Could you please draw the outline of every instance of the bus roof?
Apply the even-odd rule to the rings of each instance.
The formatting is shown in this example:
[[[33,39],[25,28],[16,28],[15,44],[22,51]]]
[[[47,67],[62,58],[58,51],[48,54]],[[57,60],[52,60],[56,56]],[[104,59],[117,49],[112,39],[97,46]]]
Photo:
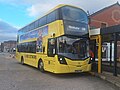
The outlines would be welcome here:
[[[44,15],[39,17],[30,23],[26,25],[20,29],[17,31],[19,31],[23,28],[31,24],[41,18],[45,16],[53,11],[62,7],[67,6],[78,8],[84,11],[84,10],[78,7],[72,5],[64,4],[60,4],[58,5],[54,8],[49,11]]]

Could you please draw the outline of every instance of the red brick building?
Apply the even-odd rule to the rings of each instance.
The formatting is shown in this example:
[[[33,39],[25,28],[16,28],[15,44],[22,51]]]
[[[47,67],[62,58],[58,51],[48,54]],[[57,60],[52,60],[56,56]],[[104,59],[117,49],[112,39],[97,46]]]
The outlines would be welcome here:
[[[120,24],[120,5],[118,2],[114,4],[105,8],[103,8],[103,9],[98,11],[94,13],[90,16],[91,20],[91,21],[90,25],[91,29],[98,28],[107,27]]]
[[[91,20],[90,24],[90,28],[93,29],[98,28],[102,28],[111,26],[118,25],[119,24],[120,26],[120,5],[118,2],[110,6],[104,8],[96,12],[91,15],[90,16],[90,20]],[[118,50],[118,56],[120,59],[120,40],[118,43],[118,48],[117,46]],[[106,50],[103,55],[104,57],[108,57],[109,59],[109,53],[108,55],[109,50],[108,50]],[[107,49],[109,48],[108,42],[106,45],[104,45],[106,48]]]
[[[10,41],[12,40],[8,41],[4,41],[3,44],[3,52],[12,52],[15,47],[16,49],[16,41]]]

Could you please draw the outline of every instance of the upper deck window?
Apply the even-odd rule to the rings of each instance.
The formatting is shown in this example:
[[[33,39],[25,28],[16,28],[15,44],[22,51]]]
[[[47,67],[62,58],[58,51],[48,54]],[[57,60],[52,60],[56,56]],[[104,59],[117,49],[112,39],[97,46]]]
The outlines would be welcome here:
[[[39,21],[39,26],[43,26],[43,25],[47,24],[47,19],[45,15],[44,17],[42,17]]]
[[[49,23],[56,20],[56,12],[55,11],[47,15],[47,23]]]
[[[78,22],[84,23],[88,24],[88,18],[86,13],[81,9],[67,6],[66,6],[62,8],[62,16],[64,20],[66,20]]]

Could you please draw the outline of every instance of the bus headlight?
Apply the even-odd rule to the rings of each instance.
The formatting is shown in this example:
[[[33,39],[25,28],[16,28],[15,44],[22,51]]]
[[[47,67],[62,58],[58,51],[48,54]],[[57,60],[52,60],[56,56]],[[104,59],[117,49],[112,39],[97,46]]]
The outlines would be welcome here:
[[[88,62],[88,64],[91,64],[92,62],[93,57],[92,59],[91,56]]]
[[[90,60],[92,61],[93,59],[91,56]]]
[[[60,58],[60,61],[64,60],[62,59],[64,58]]]
[[[62,56],[58,56],[58,60],[60,64],[64,64],[67,65],[67,63],[64,57]]]

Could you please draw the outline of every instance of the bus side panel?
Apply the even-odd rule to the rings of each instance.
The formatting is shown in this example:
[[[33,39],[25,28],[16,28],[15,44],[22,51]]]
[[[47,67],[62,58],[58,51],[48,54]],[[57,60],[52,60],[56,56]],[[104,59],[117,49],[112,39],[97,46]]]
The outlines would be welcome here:
[[[16,52],[16,58],[20,63],[21,61],[21,54],[18,52]]]
[[[36,54],[30,53],[25,53],[23,54],[24,62],[25,63],[27,64],[35,67],[36,65]]]
[[[37,53],[37,61],[38,61],[40,60],[38,59],[42,59],[42,60],[44,64],[44,68],[46,71],[53,72],[55,71],[55,64],[56,60],[55,62],[55,57],[48,57],[47,55],[48,41],[49,38],[54,38],[52,36],[54,32],[55,36],[56,37],[64,34],[63,25],[63,21],[62,20],[58,20],[54,22],[53,22],[48,25],[48,35],[43,37],[42,40],[42,46],[45,47],[45,51],[43,55],[43,53]],[[38,62],[37,62],[37,66],[38,66]]]
[[[54,72],[55,61],[54,57],[49,57],[45,54],[39,53],[37,53],[37,57],[38,61],[37,59],[38,62],[36,63],[39,63],[39,60],[42,60],[43,62],[45,71]],[[38,66],[38,64],[36,65]]]
[[[48,38],[53,38],[52,34],[53,35],[54,32],[56,38],[57,37],[63,35],[64,35],[64,31],[63,22],[62,20],[58,20],[54,22],[49,24],[48,27]]]

